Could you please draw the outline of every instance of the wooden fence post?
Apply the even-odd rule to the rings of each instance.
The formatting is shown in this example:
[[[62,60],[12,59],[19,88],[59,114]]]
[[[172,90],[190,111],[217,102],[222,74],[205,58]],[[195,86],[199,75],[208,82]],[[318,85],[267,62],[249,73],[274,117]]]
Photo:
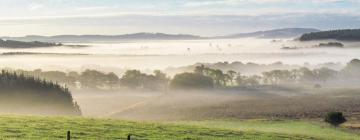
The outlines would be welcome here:
[[[67,140],[70,140],[71,139],[70,135],[70,131],[67,131]]]

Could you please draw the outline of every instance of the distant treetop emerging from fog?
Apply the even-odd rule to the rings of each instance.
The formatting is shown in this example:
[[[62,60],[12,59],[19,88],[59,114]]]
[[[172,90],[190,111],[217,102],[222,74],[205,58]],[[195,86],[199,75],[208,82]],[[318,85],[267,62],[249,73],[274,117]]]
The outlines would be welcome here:
[[[337,30],[325,31],[308,33],[304,34],[300,37],[300,41],[304,41],[319,40],[333,39],[337,40],[350,41],[360,41],[360,29],[346,29],[342,30]]]

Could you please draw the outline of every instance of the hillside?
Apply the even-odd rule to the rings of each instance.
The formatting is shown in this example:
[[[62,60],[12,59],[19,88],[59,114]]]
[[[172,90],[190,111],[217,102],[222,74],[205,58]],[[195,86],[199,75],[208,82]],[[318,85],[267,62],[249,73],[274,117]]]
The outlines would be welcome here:
[[[220,37],[221,38],[239,38],[247,37],[266,38],[288,38],[297,37],[305,33],[317,32],[321,30],[319,30],[310,28],[284,28],[282,29],[276,29],[272,30],[260,31],[248,33],[243,33],[231,35]]]
[[[46,47],[50,47],[59,46],[63,45],[59,43],[53,43],[41,42],[37,41],[27,42],[11,40],[6,40],[0,39],[0,48],[29,48]]]
[[[316,32],[303,34],[299,39],[301,41],[321,40],[325,40],[329,39],[345,41],[360,41],[360,29],[346,29],[342,30],[335,30]]]
[[[66,133],[70,130],[72,139],[81,140],[104,139],[108,140],[113,139],[126,139],[128,134],[132,134],[132,139],[138,139],[161,140],[167,139],[178,140],[210,140],[238,140],[240,139],[245,140],[249,139],[274,140],[321,140],[325,139],[334,140],[338,138],[342,138],[346,140],[355,140],[358,135],[346,132],[325,126],[322,127],[308,123],[302,123],[300,128],[294,127],[298,124],[286,123],[282,124],[280,131],[274,132],[269,132],[258,129],[251,129],[251,127],[247,130],[239,130],[228,123],[216,122],[216,126],[212,125],[208,122],[201,122],[198,124],[192,122],[167,123],[135,122],[115,120],[103,119],[78,118],[68,117],[45,117],[23,116],[0,116],[0,123],[2,127],[0,127],[0,137],[6,139],[21,139],[34,140],[43,139],[62,140],[66,138]],[[331,135],[312,135],[308,136],[304,135],[296,131],[306,131],[307,129]],[[296,128],[294,133],[288,132],[292,130],[288,129],[284,132],[283,128],[287,126],[290,128]],[[276,122],[272,127],[277,128]],[[265,128],[271,128],[270,124]],[[257,125],[260,123],[253,123]]]

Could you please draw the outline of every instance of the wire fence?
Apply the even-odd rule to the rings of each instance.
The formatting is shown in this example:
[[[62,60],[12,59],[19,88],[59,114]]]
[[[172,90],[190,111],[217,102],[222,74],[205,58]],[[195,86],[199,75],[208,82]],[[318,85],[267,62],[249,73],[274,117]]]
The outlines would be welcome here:
[[[75,133],[71,131],[67,131],[67,132],[58,133],[48,137],[44,136],[38,137],[40,136],[34,133],[33,135],[35,136],[23,136],[14,134],[13,136],[0,136],[0,140],[304,140],[307,138],[292,138],[282,137],[284,138],[278,137],[277,138],[271,137],[266,137],[253,135],[235,136],[220,136],[222,137],[206,136],[206,134],[203,135],[205,136],[186,137],[168,136],[160,136],[159,138],[155,137],[154,136],[150,138],[145,136],[141,136],[134,134],[130,134],[119,136],[114,136],[111,138],[100,136],[102,135],[96,136],[90,136],[92,137],[83,136],[82,137],[83,133]],[[356,140],[358,139],[353,139]]]

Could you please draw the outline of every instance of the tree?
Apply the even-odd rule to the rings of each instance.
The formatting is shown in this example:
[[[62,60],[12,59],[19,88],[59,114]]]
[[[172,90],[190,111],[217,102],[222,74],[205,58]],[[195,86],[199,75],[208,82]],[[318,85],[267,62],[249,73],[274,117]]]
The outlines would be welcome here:
[[[354,59],[352,60],[351,60],[341,72],[342,75],[346,77],[353,78],[360,78],[360,60],[358,59]]]
[[[174,76],[170,83],[170,88],[173,89],[212,89],[214,86],[213,79],[210,77],[206,76],[196,73],[182,73]]]
[[[170,78],[167,77],[167,75],[159,70],[155,70],[154,73],[155,81],[149,81],[152,83],[156,83],[156,85],[152,88],[155,88],[157,90],[166,90],[168,87],[168,83],[169,85]]]
[[[125,73],[120,80],[122,85],[126,87],[128,87],[132,89],[140,88],[143,87],[144,74],[137,70],[129,70],[125,72]]]
[[[228,71],[228,73],[224,73],[222,70],[218,69],[214,69],[206,67],[203,65],[199,65],[201,66],[196,66],[194,70],[194,73],[210,77],[214,80],[214,83],[216,87],[224,87],[228,85],[228,84],[232,84],[233,79],[236,73],[235,71]]]
[[[241,75],[236,72],[232,70],[228,70],[230,71],[227,71],[226,75],[225,75],[227,83],[228,81],[230,85],[233,85],[234,83],[234,81],[236,77],[236,75]]]
[[[118,86],[119,82],[119,78],[115,73],[111,72],[105,75],[106,82],[106,85],[110,88],[116,88]]]
[[[117,84],[119,80],[119,79],[116,74],[112,73],[110,73],[106,74],[95,70],[84,70],[86,71],[82,72],[79,78],[82,88],[95,89],[99,89],[104,88],[102,89],[114,88]]]
[[[326,82],[328,79],[333,78],[336,76],[337,72],[337,71],[327,68],[319,68],[321,69],[317,69],[313,70],[315,76],[319,81]]]
[[[242,76],[240,75],[236,77],[235,80],[237,85],[240,86],[245,86],[246,85],[246,81],[247,77],[246,76]]]
[[[344,116],[343,117],[343,113],[339,112],[330,112],[326,114],[325,118],[325,122],[332,124],[332,125],[337,126],[345,122],[346,122],[346,120]]]
[[[292,82],[294,81],[293,77],[290,71],[286,70],[272,70],[274,71],[265,72],[261,73],[263,74],[264,82],[268,83],[269,84],[282,84]]]
[[[298,75],[300,83],[301,82],[311,82],[316,80],[316,76],[310,69],[303,67],[301,68],[297,71],[299,75]]]
[[[257,76],[253,75],[255,76],[242,76],[240,75],[236,77],[235,80],[238,86],[257,86],[261,83],[259,82],[261,78],[262,77]]]
[[[249,76],[246,80],[246,85],[251,86],[256,86],[260,85],[260,81],[261,77],[259,76],[255,75],[253,76]]]
[[[220,69],[216,69],[215,71],[215,69],[211,69],[210,71],[210,75],[215,82],[215,85],[218,87],[226,86],[226,79],[225,75]]]
[[[194,70],[195,73],[199,74],[206,75],[205,73],[205,69],[206,69],[204,65],[198,65],[200,66],[196,66]]]
[[[162,72],[159,70],[155,70],[153,75],[149,74],[141,73],[140,71],[136,70],[127,70],[120,80],[122,85],[131,89],[141,89],[160,90],[166,90],[168,84],[169,78],[167,78],[166,74]]]

